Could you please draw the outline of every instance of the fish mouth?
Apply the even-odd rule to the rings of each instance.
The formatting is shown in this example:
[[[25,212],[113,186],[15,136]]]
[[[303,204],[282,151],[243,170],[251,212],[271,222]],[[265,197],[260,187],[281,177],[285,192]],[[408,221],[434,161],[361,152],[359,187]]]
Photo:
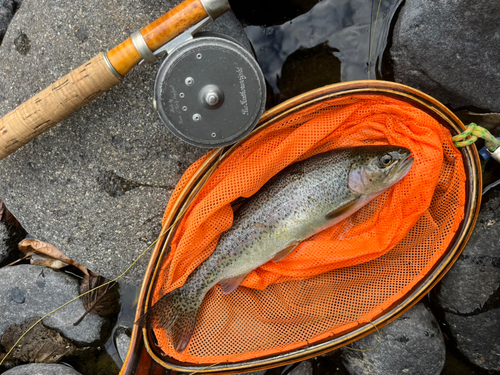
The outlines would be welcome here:
[[[410,154],[403,160],[401,164],[397,170],[397,175],[398,173],[399,177],[396,182],[400,180],[405,177],[410,170],[414,162],[414,158],[412,154]]]
[[[401,165],[400,169],[403,169],[408,168],[408,171],[405,172],[407,173],[413,164],[414,160],[414,158],[412,154],[410,154],[404,159]]]
[[[395,168],[393,173],[392,174],[392,178],[388,186],[388,187],[392,186],[401,180],[407,175],[411,168],[414,162],[414,158],[412,154],[409,154],[400,164],[397,168]]]

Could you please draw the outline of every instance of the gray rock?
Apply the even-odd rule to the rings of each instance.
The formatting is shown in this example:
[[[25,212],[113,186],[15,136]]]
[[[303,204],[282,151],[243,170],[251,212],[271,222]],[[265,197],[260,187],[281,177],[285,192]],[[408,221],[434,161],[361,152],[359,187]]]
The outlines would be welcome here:
[[[267,370],[263,370],[254,372],[238,373],[233,374],[235,375],[263,375],[265,374]],[[179,375],[188,375],[191,373],[179,373]]]
[[[458,349],[473,363],[478,366],[487,370],[500,371],[500,308],[498,308],[472,315],[464,315],[449,313],[445,313],[445,319]]]
[[[131,339],[130,333],[129,333],[125,330],[120,330],[120,331],[116,337],[115,341],[115,345],[118,353],[123,363],[125,359],[130,345]]]
[[[266,372],[266,370],[262,370],[260,371],[247,373],[243,373],[235,374],[236,375],[264,375]],[[184,375],[188,375],[187,372],[186,374],[182,374]]]
[[[500,370],[500,258],[498,252],[498,244],[500,240],[500,188],[496,187],[487,192],[483,197],[481,209],[474,231],[462,253],[454,265],[438,285],[433,294],[433,300],[442,311],[451,335],[460,351],[473,363],[487,370]]]
[[[262,370],[260,371],[254,372],[238,373],[233,374],[235,375],[264,375],[266,372],[266,370]],[[188,375],[191,373],[179,373],[179,375]]]
[[[0,220],[0,267],[8,264],[18,259],[23,255],[18,249],[18,243],[22,241],[25,237],[26,233],[23,228],[20,228],[15,225],[5,222]]]
[[[4,334],[5,330],[9,325],[21,323],[32,317],[41,317],[77,296],[79,292],[79,284],[77,280],[62,272],[41,266],[22,265],[0,269],[0,311],[2,311],[2,319],[0,319],[0,337]],[[98,344],[101,339],[101,332],[106,330],[106,319],[89,313],[78,326],[72,326],[85,312],[81,300],[77,300],[44,319],[43,323],[46,327],[56,330],[69,339],[80,345]]]
[[[18,244],[26,237],[27,233],[21,226],[15,217],[11,213],[5,205],[3,201],[0,198],[0,268],[16,260],[20,259],[24,254],[18,249]]]
[[[29,233],[56,246],[66,255],[97,273],[110,279],[120,275],[160,233],[162,216],[172,190],[187,167],[206,152],[182,142],[166,131],[153,107],[153,85],[159,63],[138,66],[117,86],[1,162],[0,196]],[[124,0],[117,2],[83,2],[67,0],[25,0],[10,25],[0,51],[0,115],[4,115],[21,103],[102,51],[115,46],[168,10],[178,1],[151,0],[147,1]],[[219,20],[219,29],[244,42],[248,43],[238,22],[231,13]],[[125,276],[126,282],[141,286],[148,259],[147,255]]]
[[[8,241],[9,236],[9,232],[7,226],[7,224],[2,221],[0,221],[0,263],[6,259],[9,254],[10,249],[7,243]]]
[[[49,364],[33,363],[35,364],[30,364],[18,366],[5,372],[4,371],[4,375],[81,375],[80,373],[70,367],[64,365],[58,364]]]
[[[432,314],[423,304],[419,303],[400,317],[380,329],[381,342],[375,349],[364,352],[355,351],[345,348],[343,349],[343,362],[351,375],[379,375],[406,374],[437,375],[441,373],[444,365],[446,352],[443,337],[436,320]],[[355,342],[351,346],[355,349],[365,350],[376,347],[380,337],[376,332]]]
[[[304,361],[302,362],[290,372],[290,375],[312,375],[313,373],[313,366],[310,362],[306,361]]]
[[[467,314],[480,309],[485,303],[498,289],[500,278],[500,273],[498,267],[498,256],[487,255],[488,249],[494,246],[493,242],[487,237],[479,237],[473,234],[466,249],[458,259],[454,265],[443,279],[437,291],[437,299],[443,308],[451,312]],[[477,244],[481,245],[478,247],[474,246]],[[481,226],[483,224],[479,223],[477,225]]]
[[[455,313],[467,314],[479,311],[496,292],[500,285],[500,259],[498,251],[498,243],[500,239],[500,188],[496,187],[483,196],[481,209],[473,232],[464,250],[448,273],[444,276],[437,289],[436,298],[437,302],[447,311]]]
[[[500,112],[500,99],[497,88],[500,84],[500,73],[498,69],[500,62],[500,39],[497,34],[500,27],[500,3],[496,0],[480,0],[472,2],[465,0],[440,0],[436,1],[418,0],[405,1],[394,28],[392,44],[390,51],[396,81],[419,89],[434,97],[452,108],[462,107],[488,109],[495,112]]]
[[[0,46],[2,41],[2,40],[10,22],[15,13],[21,4],[21,0],[4,0],[0,5]]]

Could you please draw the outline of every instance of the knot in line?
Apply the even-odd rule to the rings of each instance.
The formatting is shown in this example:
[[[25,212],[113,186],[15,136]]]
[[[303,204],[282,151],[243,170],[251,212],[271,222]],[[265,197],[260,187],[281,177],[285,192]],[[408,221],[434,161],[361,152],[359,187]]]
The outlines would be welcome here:
[[[453,136],[452,140],[454,144],[457,148],[469,146],[473,144],[479,137],[485,139],[485,143],[487,148],[490,152],[495,152],[498,147],[500,147],[500,140],[496,139],[488,130],[472,122],[463,133]]]

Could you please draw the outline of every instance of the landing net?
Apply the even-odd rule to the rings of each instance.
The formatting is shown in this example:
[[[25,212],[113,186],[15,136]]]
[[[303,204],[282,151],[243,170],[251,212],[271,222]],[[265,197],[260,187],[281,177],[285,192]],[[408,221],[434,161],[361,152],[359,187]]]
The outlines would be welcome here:
[[[195,332],[187,349],[181,355],[173,348],[164,329],[154,329],[160,347],[169,356],[183,362],[206,364],[221,362],[236,354],[230,361],[243,361],[290,351],[346,332],[380,316],[414,287],[442,257],[464,216],[466,178],[461,154],[453,145],[449,131],[428,114],[406,102],[388,96],[359,94],[328,100],[302,109],[262,130],[235,150],[213,173],[188,210],[173,239],[169,255],[162,265],[153,299],[154,303],[163,295],[183,285],[189,274],[212,253],[222,232],[231,227],[233,215],[231,203],[240,197],[249,197],[274,175],[290,164],[319,153],[341,147],[391,144],[410,148],[415,159],[412,169],[404,179],[349,218],[329,229],[307,239],[291,254],[279,262],[269,262],[252,272],[235,292],[225,296],[217,285],[206,295],[197,323]],[[204,159],[202,158],[187,170],[174,192],[167,208],[168,213],[185,185]]]

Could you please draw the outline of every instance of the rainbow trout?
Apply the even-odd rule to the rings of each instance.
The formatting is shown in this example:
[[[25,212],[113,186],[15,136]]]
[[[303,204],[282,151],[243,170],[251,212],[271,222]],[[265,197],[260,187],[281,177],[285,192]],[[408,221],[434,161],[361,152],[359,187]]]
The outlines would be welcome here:
[[[243,282],[248,273],[271,260],[279,261],[292,252],[299,243],[310,236],[336,224],[358,210],[406,175],[414,162],[408,149],[396,146],[364,146],[362,147],[344,148],[322,153],[287,167],[267,182],[256,194],[245,201],[235,213],[232,227],[221,235],[219,242],[212,255],[196,268],[183,286],[162,297],[141,320],[139,324],[151,323],[155,327],[164,327],[168,332],[177,351],[181,352],[185,350],[194,331],[199,311],[205,294],[218,283],[226,295],[232,292]]]

